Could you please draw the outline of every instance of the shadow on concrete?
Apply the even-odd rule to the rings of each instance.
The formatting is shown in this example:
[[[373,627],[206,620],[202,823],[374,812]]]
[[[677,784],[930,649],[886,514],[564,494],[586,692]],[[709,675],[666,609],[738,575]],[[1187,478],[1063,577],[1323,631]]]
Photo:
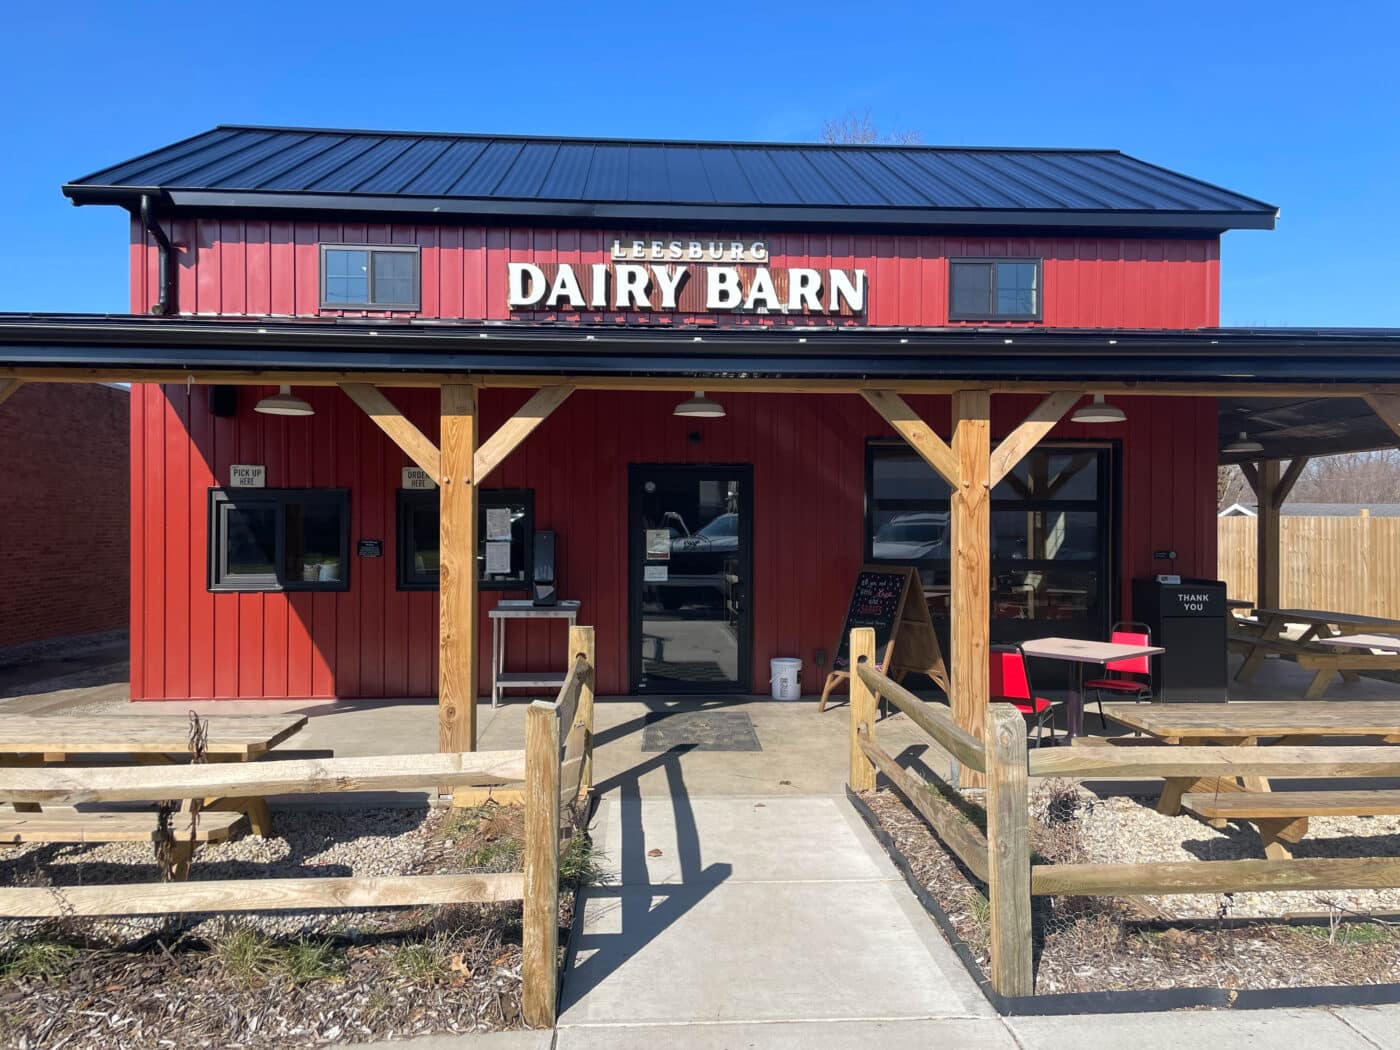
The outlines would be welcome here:
[[[733,874],[732,864],[718,863],[702,866],[699,834],[682,773],[681,758],[694,747],[687,744],[661,753],[595,785],[598,797],[611,796],[621,834],[620,877],[617,884],[588,887],[579,908],[594,902],[592,918],[598,920],[597,902],[611,899],[620,911],[620,928],[615,932],[591,932],[581,924],[570,942],[559,1009],[561,1014],[577,1003]],[[676,845],[681,873],[680,882],[652,884],[649,876],[640,779],[657,768],[665,771],[675,823]],[[608,731],[612,739],[640,730],[645,718],[638,718]]]

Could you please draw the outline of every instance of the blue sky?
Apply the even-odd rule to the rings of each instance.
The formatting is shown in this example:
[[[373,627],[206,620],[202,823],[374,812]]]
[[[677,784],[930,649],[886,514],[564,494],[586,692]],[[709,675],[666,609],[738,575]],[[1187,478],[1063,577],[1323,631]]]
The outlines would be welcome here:
[[[1223,323],[1400,326],[1400,222],[1394,204],[1400,185],[1400,14],[1390,4],[1212,3],[999,4],[707,3],[684,5],[595,2],[566,4],[396,3],[160,5],[79,1],[61,6],[15,5],[5,15],[0,211],[21,251],[6,252],[0,264],[0,310],[123,311],[126,304],[125,214],[112,208],[73,208],[58,191],[64,181],[223,122],[614,136],[814,140],[827,118],[868,110],[881,127],[917,129],[928,143],[1112,147],[1268,201],[1283,209],[1278,231],[1228,233],[1223,248]]]

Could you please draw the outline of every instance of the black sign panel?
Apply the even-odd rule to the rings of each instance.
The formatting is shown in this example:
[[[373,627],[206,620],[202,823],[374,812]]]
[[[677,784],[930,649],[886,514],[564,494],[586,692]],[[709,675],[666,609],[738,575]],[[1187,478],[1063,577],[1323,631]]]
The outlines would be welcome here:
[[[877,660],[883,659],[884,650],[893,636],[910,570],[886,571],[863,569],[858,576],[842,629],[833,666],[835,670],[850,670],[849,642],[851,630],[861,627],[869,627],[875,630],[876,640],[875,651]]]
[[[378,558],[382,557],[382,541],[377,539],[359,539],[357,546],[357,555],[361,558]]]

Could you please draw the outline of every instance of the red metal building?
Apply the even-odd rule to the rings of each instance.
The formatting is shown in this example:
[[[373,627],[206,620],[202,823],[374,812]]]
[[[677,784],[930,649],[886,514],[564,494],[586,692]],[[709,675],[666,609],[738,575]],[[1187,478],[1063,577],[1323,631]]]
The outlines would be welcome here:
[[[861,373],[871,337],[891,356],[911,342],[969,340],[905,377],[973,374],[990,384],[1035,377],[1008,356],[1045,336],[1113,345],[1113,333],[1205,333],[1218,327],[1220,234],[1228,228],[1273,226],[1272,207],[1113,153],[584,142],[224,128],[67,186],[75,201],[131,207],[131,312],[209,319],[335,319],[360,345],[409,325],[447,354],[482,353],[501,330],[547,345],[567,333],[575,365],[587,369],[588,341],[647,331],[652,354],[699,354],[738,331],[784,335],[786,352]],[[711,394],[723,418],[678,415],[675,391],[578,389],[491,476],[480,495],[506,490],[514,518],[557,535],[557,587],[598,630],[601,692],[702,688],[766,693],[770,657],[802,658],[804,690],[819,689],[858,567],[872,561],[919,565],[940,630],[946,627],[947,490],[880,416],[851,395],[770,393],[742,360],[722,373],[754,384]],[[412,462],[345,393],[333,387],[294,387],[312,414],[293,418],[258,411],[277,388],[192,386],[140,384],[132,390],[132,698],[431,697],[438,687],[438,597],[413,532]],[[1215,574],[1216,397],[1127,397],[1124,422],[1059,422],[992,497],[993,637],[1020,638],[1054,618],[1058,632],[1099,636],[1130,613],[1129,581],[1165,568],[1191,577]],[[290,571],[282,537],[275,571],[241,573],[222,516],[275,491],[311,494],[266,510],[268,522],[324,514],[340,550]],[[724,627],[714,674],[664,673],[671,615]],[[517,350],[499,349],[480,399],[484,435],[511,417],[530,392],[506,387]],[[513,626],[506,669],[553,665],[562,634],[557,622]],[[689,550],[719,551],[729,541],[729,590],[713,596],[679,570]],[[389,389],[390,400],[436,443],[439,408],[436,390]],[[1004,438],[1041,398],[1022,392],[993,399],[992,439]],[[687,490],[665,517],[670,553],[647,552],[659,520],[648,502],[657,485]],[[949,426],[949,398],[929,393],[908,400],[935,431]],[[234,467],[252,468],[261,489],[233,488]],[[484,590],[482,609],[528,590]],[[492,641],[484,612],[477,627],[483,652]],[[409,367],[388,351],[376,367]]]

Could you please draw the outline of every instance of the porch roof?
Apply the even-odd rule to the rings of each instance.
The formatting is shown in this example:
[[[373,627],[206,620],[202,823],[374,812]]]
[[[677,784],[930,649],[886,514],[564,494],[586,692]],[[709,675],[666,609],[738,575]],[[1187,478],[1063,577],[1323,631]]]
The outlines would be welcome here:
[[[43,369],[80,370],[96,379],[195,374],[207,382],[221,371],[288,373],[446,373],[490,376],[497,381],[549,376],[590,377],[603,381],[647,378],[702,383],[822,384],[987,384],[1005,389],[1077,386],[1088,392],[1170,392],[1220,396],[1220,447],[1244,431],[1265,446],[1264,453],[1222,454],[1222,461],[1318,455],[1390,446],[1396,437],[1359,396],[1376,388],[1400,384],[1400,329],[1238,329],[1158,330],[820,327],[779,324],[718,328],[662,324],[616,326],[563,323],[304,318],[156,318],[132,315],[0,314],[0,376],[44,378]]]

